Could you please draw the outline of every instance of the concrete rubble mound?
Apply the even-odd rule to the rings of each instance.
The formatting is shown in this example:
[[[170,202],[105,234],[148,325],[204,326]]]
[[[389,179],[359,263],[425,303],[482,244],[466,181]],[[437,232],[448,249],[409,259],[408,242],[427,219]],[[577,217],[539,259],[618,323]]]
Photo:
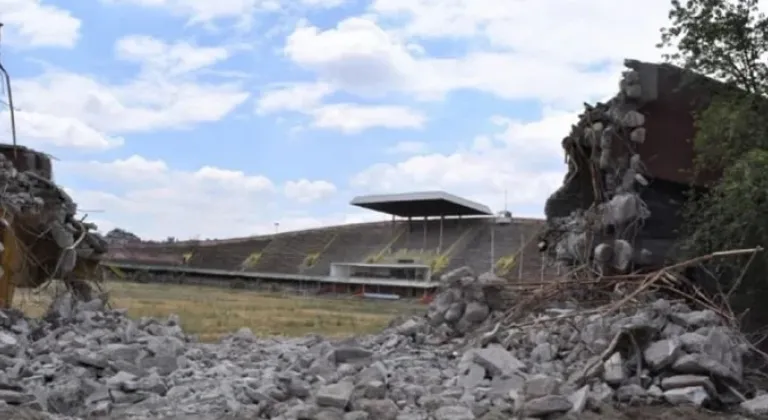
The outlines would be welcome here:
[[[50,158],[43,154],[20,146],[10,149],[5,145],[0,145],[0,203],[4,213],[1,223],[14,229],[14,237],[19,241],[22,251],[34,254],[19,256],[33,264],[26,264],[25,271],[13,279],[20,287],[36,287],[55,275],[60,278],[68,278],[78,264],[94,268],[101,256],[107,252],[107,243],[96,231],[96,225],[76,219],[77,206],[67,192],[51,180]],[[4,244],[7,249],[11,244]]]
[[[668,183],[664,184],[654,183],[658,173],[653,173],[643,160],[660,161],[658,155],[676,154],[685,155],[676,144],[664,145],[667,149],[657,150],[659,141],[650,137],[646,126],[655,119],[657,127],[666,116],[661,112],[647,115],[646,104],[678,94],[678,88],[659,93],[658,81],[670,68],[627,59],[618,94],[605,103],[585,104],[585,109],[562,144],[568,161],[568,170],[563,185],[547,199],[545,208],[549,229],[546,235],[547,254],[564,265],[577,266],[591,260],[600,272],[629,272],[631,268],[662,265],[673,242],[670,238],[679,222],[676,214],[682,201],[687,184]],[[668,185],[665,189],[657,185]]]
[[[757,414],[768,414],[768,394],[757,394],[750,388],[745,361],[748,349],[737,332],[722,324],[715,311],[692,309],[682,303],[658,299],[608,315],[602,310],[552,309],[503,326],[497,310],[479,295],[478,290],[490,290],[488,279],[471,281],[467,271],[445,279],[446,285],[425,316],[402,320],[377,335],[336,340],[315,336],[296,338],[259,338],[245,328],[217,343],[200,343],[183,332],[178,318],[132,320],[121,310],[108,309],[100,299],[82,303],[63,293],[42,319],[28,319],[16,310],[0,311],[0,413],[11,413],[9,418],[70,419],[97,418],[124,419],[186,418],[301,419],[442,420],[524,418],[555,418],[598,410],[607,405],[669,404],[740,410]],[[496,327],[476,340],[478,332],[495,320]],[[453,295],[446,311],[446,294]],[[759,395],[745,403],[741,397]]]

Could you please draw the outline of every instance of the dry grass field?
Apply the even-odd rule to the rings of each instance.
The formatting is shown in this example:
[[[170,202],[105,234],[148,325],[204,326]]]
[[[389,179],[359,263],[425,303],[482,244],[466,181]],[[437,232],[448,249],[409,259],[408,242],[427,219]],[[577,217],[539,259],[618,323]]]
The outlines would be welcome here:
[[[129,315],[135,318],[146,316],[164,318],[171,314],[178,314],[186,332],[197,335],[203,341],[214,341],[243,327],[249,327],[255,334],[295,336],[314,333],[337,337],[358,334],[372,333],[385,327],[394,316],[425,311],[424,305],[395,301],[365,301],[353,298],[326,298],[268,294],[252,291],[236,290],[204,286],[147,284],[116,282],[109,282],[105,288],[109,291],[111,303],[114,308],[126,308]],[[37,291],[19,290],[14,301],[14,305],[30,316],[40,316],[50,302],[53,292],[49,290]]]

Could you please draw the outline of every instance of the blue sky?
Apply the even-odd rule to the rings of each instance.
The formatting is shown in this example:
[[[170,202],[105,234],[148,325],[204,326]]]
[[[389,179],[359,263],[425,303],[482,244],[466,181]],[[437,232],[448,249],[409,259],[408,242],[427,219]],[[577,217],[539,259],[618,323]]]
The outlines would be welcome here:
[[[657,29],[665,23],[668,0],[651,0],[630,15],[619,2],[606,0],[221,0],[0,0],[0,21],[4,22],[2,60],[12,77],[20,143],[55,155],[56,180],[70,191],[80,205],[105,231],[117,225],[147,238],[231,237],[271,232],[278,221],[282,230],[381,219],[385,216],[352,208],[348,204],[353,195],[441,189],[502,209],[506,189],[510,211],[518,215],[541,216],[545,198],[561,183],[564,167],[560,144],[584,102],[604,98],[616,92],[623,57],[656,60]],[[7,106],[0,117],[1,134],[10,138]]]

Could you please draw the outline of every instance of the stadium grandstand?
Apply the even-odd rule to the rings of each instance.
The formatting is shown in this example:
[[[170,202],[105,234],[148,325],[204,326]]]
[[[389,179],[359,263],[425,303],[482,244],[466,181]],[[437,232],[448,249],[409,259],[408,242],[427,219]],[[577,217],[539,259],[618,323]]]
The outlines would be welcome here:
[[[540,281],[553,273],[544,264],[536,248],[537,235],[544,220],[513,218],[506,210],[496,215],[485,205],[441,191],[430,191],[399,194],[358,196],[352,199],[350,205],[391,215],[392,221],[354,224],[225,240],[176,242],[171,244],[129,244],[111,249],[106,263],[111,275],[129,280],[214,284],[226,282],[232,287],[255,288],[317,294],[344,293],[373,298],[392,299],[430,296],[436,288],[441,273],[466,265],[479,273],[491,271],[500,276],[519,281]]]

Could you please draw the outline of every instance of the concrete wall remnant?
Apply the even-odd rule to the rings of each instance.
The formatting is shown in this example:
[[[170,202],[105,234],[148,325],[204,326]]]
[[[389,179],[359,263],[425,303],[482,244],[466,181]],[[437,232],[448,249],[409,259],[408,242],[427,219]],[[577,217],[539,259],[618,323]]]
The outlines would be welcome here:
[[[712,93],[727,87],[721,83],[668,64],[656,64],[627,59],[619,86],[619,93],[605,103],[585,104],[585,109],[562,144],[567,157],[568,171],[563,184],[546,202],[545,209],[548,227],[539,248],[561,264],[576,265],[592,260],[598,270],[625,272],[633,266],[662,265],[676,237],[675,231],[682,223],[679,213],[689,186],[704,187],[720,176],[716,173],[694,174],[694,150],[692,141],[695,132],[694,113],[710,102]]]

